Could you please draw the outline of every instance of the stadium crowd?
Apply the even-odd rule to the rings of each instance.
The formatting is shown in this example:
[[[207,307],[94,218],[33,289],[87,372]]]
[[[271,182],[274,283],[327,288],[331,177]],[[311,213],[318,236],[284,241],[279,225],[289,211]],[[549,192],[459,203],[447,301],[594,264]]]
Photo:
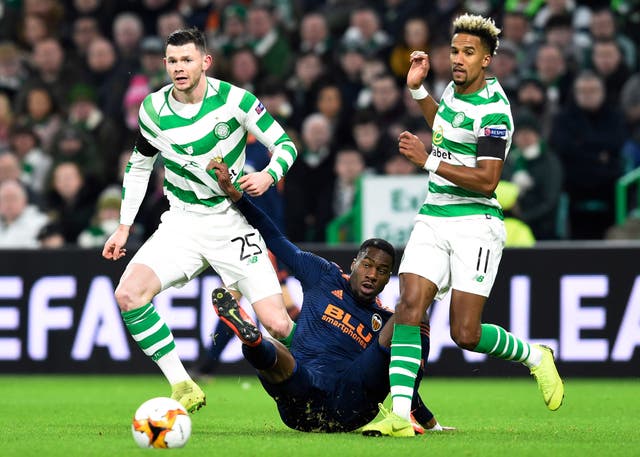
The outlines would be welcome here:
[[[488,72],[498,78],[510,99],[516,131],[502,178],[517,187],[517,199],[509,214],[528,224],[537,240],[570,239],[602,239],[615,236],[640,237],[640,233],[622,234],[614,229],[615,181],[640,165],[640,6],[631,0],[592,1],[398,0],[357,1],[351,0],[8,0],[0,4],[0,248],[29,248],[74,245],[100,248],[118,223],[122,177],[136,136],[138,110],[145,96],[169,82],[163,65],[164,39],[175,29],[193,26],[205,31],[214,60],[211,75],[253,92],[296,143],[300,156],[284,181],[269,197],[270,212],[293,242],[327,242],[327,227],[350,212],[358,192],[357,179],[365,173],[392,175],[423,173],[397,152],[398,133],[408,129],[430,146],[431,132],[405,85],[411,50],[428,51],[431,67],[425,86],[437,100],[450,80],[450,19],[465,11],[491,17],[502,30],[499,47]],[[163,169],[157,166],[131,237],[140,242],[152,234],[168,204],[162,193]],[[264,167],[269,153],[261,144],[249,138],[247,166]],[[336,241],[353,241],[346,230]]]

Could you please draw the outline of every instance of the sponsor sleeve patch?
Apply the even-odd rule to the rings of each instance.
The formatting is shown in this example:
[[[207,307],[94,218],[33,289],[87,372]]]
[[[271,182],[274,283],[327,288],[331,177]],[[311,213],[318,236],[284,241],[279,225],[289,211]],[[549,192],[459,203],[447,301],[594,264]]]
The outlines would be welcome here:
[[[484,127],[484,136],[488,137],[501,138],[506,138],[507,136],[507,131],[506,127]]]
[[[265,109],[264,105],[260,102],[258,102],[258,104],[255,109],[255,111],[257,114],[261,114],[264,110]]]

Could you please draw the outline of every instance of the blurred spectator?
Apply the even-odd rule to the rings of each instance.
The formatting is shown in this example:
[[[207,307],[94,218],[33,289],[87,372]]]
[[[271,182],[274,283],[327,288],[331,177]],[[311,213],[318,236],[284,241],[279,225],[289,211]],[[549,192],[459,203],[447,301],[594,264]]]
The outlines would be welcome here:
[[[98,155],[97,146],[89,134],[80,127],[76,125],[65,124],[55,136],[51,150],[51,155],[54,169],[58,164],[72,162],[80,168],[83,180],[89,186],[99,191],[104,182],[105,177],[104,172],[104,159]]]
[[[147,84],[152,92],[159,89],[170,82],[164,66],[164,44],[161,38],[154,36],[148,36],[143,39],[140,46],[140,68],[137,74],[146,77]]]
[[[558,210],[563,184],[563,178],[562,165],[554,151],[550,149],[542,137],[540,124],[532,114],[522,112],[514,119],[515,131],[513,139],[513,146],[506,160],[503,172],[503,179],[509,181],[518,187],[518,193],[517,200],[510,210],[513,215],[529,225],[536,239],[541,240],[557,239],[560,235],[557,225],[558,221]]]
[[[0,11],[0,41],[5,40],[14,40],[18,34],[18,29],[20,25],[21,7],[22,5],[18,2],[8,2],[6,1],[2,3],[3,7]]]
[[[506,233],[505,247],[531,247],[535,245],[536,239],[530,227],[521,219],[517,216],[513,210],[517,207],[518,198],[520,191],[517,185],[507,181],[500,181],[495,191],[496,197],[502,207],[504,214],[504,225]]]
[[[630,77],[622,89],[621,98],[621,105],[627,122],[629,137],[623,148],[623,155],[625,162],[625,168],[627,172],[640,166],[640,73],[637,73]]]
[[[246,19],[246,8],[242,5],[233,3],[224,7],[221,17],[221,24],[217,27],[213,27],[207,35],[207,40],[210,48],[217,54],[225,58],[229,58],[234,51],[249,45],[249,37],[247,32]]]
[[[108,183],[117,182],[118,155],[124,141],[124,130],[120,120],[117,121],[110,117],[105,116],[98,106],[96,92],[93,87],[86,84],[79,84],[73,87],[70,94],[70,104],[68,118],[68,124],[79,127],[90,136],[91,144],[95,146],[97,153],[96,159],[104,163],[104,181]]]
[[[404,33],[406,23],[410,20],[417,17],[424,17],[427,21],[426,10],[432,6],[420,0],[383,0],[379,6],[382,28],[390,35],[391,39],[399,41]]]
[[[388,128],[388,133],[391,138],[397,139],[401,132],[405,130],[409,130],[415,134],[414,130],[418,127],[430,130],[425,120],[419,104],[412,98],[408,89],[405,84],[402,90],[402,101],[405,112],[403,116],[395,120]],[[425,143],[425,147],[429,148],[430,144]]]
[[[247,19],[247,29],[253,51],[260,60],[261,67],[267,74],[283,79],[288,75],[293,63],[292,52],[288,41],[282,33],[277,28],[272,12],[271,8],[263,4],[253,4],[249,9]]]
[[[584,72],[577,77],[573,85],[575,103],[561,110],[554,120],[549,144],[559,153],[565,174],[564,186],[570,200],[569,213],[571,239],[602,239],[606,229],[614,223],[614,188],[616,180],[621,176],[622,170],[621,149],[627,137],[623,116],[618,107],[605,104],[605,90],[602,80],[596,75],[590,72]]]
[[[116,13],[121,7],[121,2],[106,0],[72,0],[66,2],[72,18],[83,16],[89,16],[95,18],[98,22],[101,33],[111,30],[113,19]],[[131,1],[128,6],[133,6]]]
[[[451,80],[450,46],[450,42],[438,41],[433,43],[429,54],[430,70],[426,78],[430,93],[435,100],[439,101],[442,94]]]
[[[29,62],[32,67],[32,74],[27,80],[18,94],[16,102],[19,108],[25,105],[25,94],[33,87],[40,86],[44,86],[48,89],[55,100],[55,105],[62,109],[66,108],[66,104],[70,88],[82,79],[81,69],[73,66],[71,62],[65,63],[65,52],[60,41],[54,38],[46,38],[37,42],[34,47]]]
[[[535,40],[535,35],[532,33],[530,23],[527,17],[523,12],[517,11],[506,11],[503,16],[502,23],[502,30],[500,36],[500,47],[503,43],[508,42],[514,46],[517,51],[516,58],[520,69],[531,68],[534,57],[529,51]]]
[[[534,76],[545,86],[547,93],[547,98],[548,102],[555,106],[562,106],[566,104],[570,97],[573,78],[572,74],[568,69],[561,50],[557,46],[549,44],[542,44],[537,51],[535,61],[535,72]]]
[[[366,110],[362,110],[355,113],[352,123],[352,136],[359,152],[363,155],[366,168],[377,173],[382,173],[384,165],[388,155],[393,151],[397,150],[397,146],[384,130],[379,127],[375,115],[370,111]]]
[[[392,72],[399,81],[405,81],[407,73],[410,67],[410,53],[416,50],[420,50],[429,53],[430,31],[429,25],[425,19],[421,17],[412,17],[406,21],[403,28],[402,39],[392,48],[389,60],[389,66]]]
[[[96,17],[85,15],[77,17],[72,23],[71,40],[73,47],[68,50],[69,58],[73,60],[75,64],[82,68],[85,72],[87,68],[86,58],[90,44],[95,39],[103,35],[100,27],[100,23]]]
[[[593,44],[591,58],[594,72],[600,76],[604,82],[607,96],[606,103],[615,105],[616,106],[620,105],[620,93],[625,83],[631,75],[631,73],[624,60],[619,47],[616,41],[611,40],[598,40]]]
[[[423,3],[427,8],[423,8],[425,16],[426,15],[431,28],[431,36],[436,37],[441,37],[441,39],[448,40],[451,34],[451,25],[455,17],[462,13],[466,12],[464,2],[459,0],[446,0],[444,1],[438,1],[430,3]]]
[[[97,97],[98,105],[105,115],[110,116],[121,116],[123,97],[129,82],[130,75],[129,70],[125,67],[120,65],[118,61],[114,46],[110,41],[104,38],[98,38],[92,41],[88,49],[87,60],[89,71],[89,83],[93,85],[97,90]]]
[[[51,29],[56,30],[60,28],[64,18],[64,4],[58,0],[22,0],[23,13],[27,15],[31,14],[43,17]]]
[[[544,5],[535,15],[532,21],[533,28],[540,37],[552,17],[567,16],[570,18],[570,24],[574,31],[581,35],[580,40],[585,41],[591,18],[591,11],[588,6],[580,5],[575,0],[547,0]]]
[[[380,57],[385,58],[388,51],[391,45],[391,39],[387,32],[381,28],[380,18],[374,7],[363,5],[353,9],[350,15],[349,26],[342,36],[341,41],[343,45],[350,46],[356,46],[364,51],[366,57]]]
[[[113,186],[105,189],[100,195],[96,204],[96,210],[89,226],[82,231],[78,237],[77,243],[80,247],[87,248],[102,248],[108,237],[116,230],[119,225],[121,200],[122,189],[118,186]]]
[[[357,149],[346,148],[337,151],[335,160],[334,171],[335,178],[331,187],[331,192],[327,193],[328,201],[331,202],[331,211],[332,217],[337,217],[343,215],[351,210],[356,199],[357,183],[359,179],[365,170],[365,164],[363,156]]]
[[[332,173],[334,159],[331,148],[331,127],[329,122],[322,114],[314,113],[305,119],[302,126],[302,147],[299,151],[299,156],[295,164],[288,173],[285,182],[285,218],[288,236],[292,241],[301,242],[320,242],[324,241],[326,225],[328,221],[318,217],[317,210],[326,198],[318,189],[324,188]]]
[[[326,63],[330,63],[332,49],[334,44],[331,37],[328,23],[324,15],[318,12],[311,12],[304,15],[301,20],[299,33],[300,37],[298,48],[298,52],[302,54],[308,53],[312,53],[318,56]]]
[[[6,93],[0,92],[0,151],[1,151],[7,148],[9,144],[9,135],[14,122],[14,114],[12,108],[11,101],[9,97]]]
[[[120,63],[122,65],[131,71],[137,71],[139,64],[139,49],[141,41],[145,33],[143,24],[140,18],[137,14],[130,12],[119,13],[115,18],[112,29],[113,39]]]
[[[41,146],[45,152],[49,152],[53,145],[53,139],[58,132],[63,122],[62,116],[57,104],[48,88],[44,86],[32,86],[25,91],[25,101],[26,105],[25,110],[20,116],[19,121],[29,126],[38,137]]]
[[[137,12],[143,21],[145,33],[159,35],[164,39],[167,37],[162,35],[158,29],[160,17],[164,14],[177,11],[177,7],[181,0],[142,0],[138,1],[132,2],[131,9]],[[136,5],[137,9],[132,6]]]
[[[24,179],[23,165],[17,155],[11,151],[7,151],[3,152],[0,152],[0,182],[16,180],[21,183],[27,195],[27,200],[29,204],[40,206],[42,202],[41,194],[34,191]]]
[[[395,79],[391,74],[387,73],[374,79],[371,84],[372,98],[371,109],[375,116],[379,128],[385,131],[395,120],[402,117],[404,113],[404,107],[402,99],[402,94]]]
[[[391,153],[384,163],[383,168],[384,174],[389,176],[410,175],[418,173],[415,165],[404,156],[399,153],[395,152]]]
[[[608,6],[604,7],[594,9],[591,17],[590,28],[590,32],[591,44],[600,40],[615,40],[621,51],[627,67],[633,71],[637,68],[637,45],[628,37],[619,31],[616,23],[616,19],[613,13]],[[588,61],[588,57],[585,59]]]
[[[57,35],[61,32],[64,16],[64,7],[60,1],[56,0],[22,0],[22,16],[21,25],[18,29],[24,44],[27,50],[31,50],[36,43],[46,37],[52,37]]]
[[[47,195],[46,209],[50,216],[51,220],[57,222],[60,226],[66,244],[76,244],[78,236],[89,224],[94,211],[96,199],[96,189],[85,185],[85,179],[78,165],[73,162],[62,162],[54,166],[52,176],[52,186]]]
[[[271,6],[276,25],[288,35],[297,27],[297,18],[293,16],[296,11],[294,11],[297,7],[295,0],[257,0],[252,3],[261,3]]]
[[[325,216],[329,219],[326,230],[326,239],[328,243],[349,242],[356,242],[360,235],[355,224],[359,214],[355,214],[359,209],[353,206],[358,200],[359,180],[365,169],[365,164],[362,155],[357,149],[345,148],[337,151],[335,161],[333,177],[322,192],[327,196],[324,207],[320,210],[329,213]]]
[[[345,102],[350,106],[355,106],[357,102],[360,92],[364,86],[361,79],[361,73],[365,63],[365,57],[362,50],[355,46],[343,46],[338,57],[339,62],[338,79]]]
[[[146,77],[142,75],[134,75],[131,79],[128,87],[124,95],[123,102],[123,112],[126,129],[127,130],[126,135],[125,142],[132,142],[135,137],[138,130],[138,117],[140,107],[145,98],[151,91]]]
[[[557,105],[548,102],[546,87],[537,79],[533,77],[523,79],[520,83],[515,100],[512,99],[513,106],[512,113],[515,117],[521,111],[525,111],[535,116],[540,125],[541,133],[543,138],[548,138],[551,130],[553,118],[558,110]]]
[[[16,180],[8,180],[0,182],[0,248],[11,248],[15,249],[30,248],[35,248],[38,246],[37,235],[42,226],[47,222],[47,217],[34,206],[28,205],[27,194],[22,185]]]
[[[267,110],[277,122],[286,127],[291,124],[291,118],[293,114],[293,108],[290,101],[288,93],[278,79],[272,77],[263,79],[256,93],[256,94]],[[268,164],[266,162],[264,166]],[[261,168],[257,170],[263,170]]]
[[[12,42],[7,41],[5,42],[0,42],[0,93],[4,93],[8,95],[13,102],[16,94],[27,77],[27,72],[18,49]]]
[[[351,133],[349,123],[351,117],[349,107],[344,104],[338,83],[326,82],[317,89],[317,94],[315,106],[315,110],[325,116],[329,123],[331,128],[332,144],[337,145],[349,143],[351,140]]]
[[[358,109],[365,108],[370,108],[372,103],[372,89],[373,81],[381,76],[389,73],[388,67],[384,60],[380,58],[369,58],[363,63],[360,75],[360,79],[364,87],[359,91],[356,108]]]
[[[254,93],[256,90],[256,84],[260,75],[260,63],[258,58],[250,48],[245,47],[236,50],[231,54],[229,64],[229,74],[228,78],[229,82],[250,92]]]
[[[165,41],[170,34],[176,30],[186,28],[187,25],[182,15],[176,10],[169,10],[158,15],[156,25],[156,34]]]
[[[23,125],[15,125],[11,132],[10,139],[10,148],[20,162],[22,169],[20,180],[38,195],[43,195],[45,190],[46,182],[52,163],[52,159],[49,154],[45,153],[40,146],[39,139],[30,127]]]
[[[50,29],[44,17],[34,14],[25,14],[22,18],[20,27],[19,28],[19,42],[22,48],[27,51],[32,51],[37,43],[45,38],[54,37],[54,30]]]
[[[520,83],[520,76],[518,72],[517,55],[517,50],[515,46],[509,42],[501,42],[496,54],[492,59],[488,71],[489,74],[497,78],[504,90],[509,100],[514,99]]]
[[[572,26],[571,21],[571,17],[567,15],[550,16],[544,29],[544,34],[541,41],[546,44],[555,46],[561,51],[567,67],[571,73],[574,73],[583,66],[583,49],[586,44],[586,40],[580,41],[579,35]]]
[[[49,222],[40,229],[37,235],[37,240],[40,247],[46,249],[57,249],[61,248],[65,246],[65,240],[63,235],[62,230],[59,224],[55,222]]]
[[[293,124],[298,129],[302,120],[311,112],[315,96],[314,88],[316,87],[316,83],[323,75],[325,68],[321,58],[316,54],[312,52],[308,52],[298,56],[295,62],[294,74],[286,81],[285,86],[290,96],[293,112]]]

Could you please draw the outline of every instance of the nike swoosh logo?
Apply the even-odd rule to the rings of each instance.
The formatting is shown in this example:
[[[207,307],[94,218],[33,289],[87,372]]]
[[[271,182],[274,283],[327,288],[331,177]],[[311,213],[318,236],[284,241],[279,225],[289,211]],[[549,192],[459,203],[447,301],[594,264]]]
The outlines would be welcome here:
[[[394,432],[398,432],[407,429],[408,427],[412,427],[410,425],[406,425],[401,427],[396,427],[393,423],[392,425],[392,431]]]
[[[243,323],[243,320],[238,317],[236,313],[235,309],[230,309],[229,311],[229,315],[238,322]]]

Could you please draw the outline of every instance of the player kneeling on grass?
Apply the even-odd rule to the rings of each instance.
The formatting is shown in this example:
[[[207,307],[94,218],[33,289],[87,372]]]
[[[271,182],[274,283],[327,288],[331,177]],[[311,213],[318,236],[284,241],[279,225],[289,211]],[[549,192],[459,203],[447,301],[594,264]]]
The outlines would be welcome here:
[[[220,319],[228,325],[241,340],[244,356],[256,369],[264,389],[275,399],[282,421],[293,429],[309,432],[346,432],[355,430],[371,421],[378,414],[378,406],[389,393],[388,369],[393,321],[392,311],[382,306],[377,297],[389,281],[395,260],[395,249],[383,239],[369,239],[362,244],[351,266],[351,275],[347,275],[335,264],[309,252],[303,251],[286,239],[273,222],[232,185],[226,164],[212,161],[207,169],[214,169],[220,186],[251,224],[259,230],[269,249],[285,264],[302,284],[304,298],[290,350],[276,340],[265,338],[227,290],[220,288],[213,291],[213,306]],[[416,378],[416,393],[413,399],[414,426],[405,432],[409,436],[428,430],[442,430],[436,419],[422,401],[417,390],[422,374],[421,370]],[[424,323],[422,333],[422,356],[427,359],[429,348],[428,323]]]

